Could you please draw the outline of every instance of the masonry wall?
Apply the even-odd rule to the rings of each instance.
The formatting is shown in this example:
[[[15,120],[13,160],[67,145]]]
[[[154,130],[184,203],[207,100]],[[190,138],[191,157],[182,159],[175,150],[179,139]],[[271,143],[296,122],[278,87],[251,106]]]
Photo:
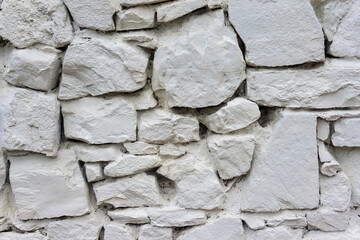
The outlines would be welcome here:
[[[0,0],[0,240],[66,240],[172,240],[275,240],[322,239],[353,240],[360,239],[360,60],[360,0],[348,0],[166,0]]]

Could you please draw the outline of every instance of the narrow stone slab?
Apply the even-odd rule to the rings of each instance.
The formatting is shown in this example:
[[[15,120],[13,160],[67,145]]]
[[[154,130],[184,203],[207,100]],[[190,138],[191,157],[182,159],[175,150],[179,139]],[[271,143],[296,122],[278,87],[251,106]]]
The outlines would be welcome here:
[[[108,211],[108,216],[117,222],[121,223],[140,224],[149,223],[150,221],[148,215],[148,214],[145,208],[127,208],[123,209],[117,209],[112,211]]]
[[[177,1],[170,2],[159,6],[156,10],[157,12],[157,21],[160,22],[169,22],[185,15],[198,9],[206,6],[208,1],[204,0],[179,0]]]
[[[155,9],[151,7],[147,6],[138,6],[140,7],[135,7],[119,11],[116,15],[116,31],[133,30],[144,29],[151,28],[155,26]]]
[[[142,5],[154,4],[157,3],[169,1],[173,1],[171,0],[120,0],[120,4],[127,7]]]
[[[172,207],[157,209],[149,209],[149,215],[152,225],[160,227],[182,227],[198,225],[204,224],[206,221],[206,215],[204,211],[198,210],[187,209]]]
[[[98,145],[80,144],[76,144],[76,146],[74,146],[75,151],[77,156],[80,161],[92,163],[93,162],[106,162],[113,161],[121,154],[120,147],[120,146],[114,144],[104,145]]]
[[[124,146],[126,149],[130,154],[139,155],[148,155],[157,154],[158,150],[158,146],[156,145],[138,141],[136,142],[130,142],[124,143]]]
[[[360,118],[344,118],[337,120],[334,124],[334,132],[332,135],[331,139],[332,143],[334,146],[343,147],[360,147]]]
[[[139,232],[139,236],[138,240],[169,240],[173,239],[173,232],[172,228],[170,228],[156,227],[149,224],[147,224],[141,226]]]

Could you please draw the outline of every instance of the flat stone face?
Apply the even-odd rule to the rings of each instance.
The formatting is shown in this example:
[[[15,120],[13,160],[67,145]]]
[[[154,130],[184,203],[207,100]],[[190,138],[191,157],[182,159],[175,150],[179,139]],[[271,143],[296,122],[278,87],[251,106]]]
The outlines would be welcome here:
[[[155,177],[151,175],[147,175],[146,173],[140,173],[135,175],[127,177],[115,179],[107,179],[103,181],[95,183],[93,186],[97,201],[97,204],[110,204],[116,208],[119,207],[130,207],[153,206],[157,206],[162,204],[162,199]]]
[[[278,69],[253,69],[249,68],[247,71],[247,97],[258,104],[265,106],[283,107],[304,108],[333,108],[356,107],[360,106],[360,98],[359,93],[360,85],[358,79],[360,72],[360,60],[332,59],[328,59],[323,66],[308,69],[299,67],[298,68]]]
[[[148,214],[145,208],[129,208],[125,209],[118,209],[111,211],[107,212],[110,218],[120,223],[140,224],[149,223],[150,221],[148,215]]]
[[[140,5],[144,5],[158,3],[168,1],[173,1],[171,0],[120,0],[120,4],[127,7]]]
[[[46,154],[48,156],[56,156],[58,149],[60,138],[60,105],[55,94],[51,93],[45,94],[37,91],[33,91],[20,88],[12,88],[7,87],[0,89],[0,146],[7,150],[28,151]]]
[[[78,144],[74,147],[77,157],[80,161],[92,163],[90,162],[105,162],[114,161],[121,153],[120,148],[121,147],[115,144],[104,145],[100,145],[96,146],[97,145],[80,144]]]
[[[108,36],[100,34],[90,39],[83,39],[79,35],[71,44],[68,48],[65,55],[59,93],[59,99],[64,100],[73,99],[90,95],[95,96],[113,92],[132,92],[141,89],[145,84],[147,77],[146,71],[148,64],[148,54],[138,47],[129,45],[128,43],[124,42],[116,35]]]
[[[331,140],[334,146],[343,147],[360,147],[360,131],[359,127],[360,123],[360,118],[343,118],[341,119],[340,119],[334,123],[334,132],[332,136]]]
[[[180,29],[176,29],[173,33],[176,37],[165,35],[165,39],[155,53],[152,86],[154,91],[164,89],[166,93],[166,98],[170,107],[183,107],[198,108],[217,105],[232,96],[245,78],[245,65],[241,51],[238,45],[235,33],[229,28],[224,26],[224,16],[222,11],[213,11],[197,16],[193,16],[186,20]]]
[[[138,141],[139,142],[132,142],[124,143],[124,146],[126,149],[130,154],[139,155],[148,155],[157,154],[158,150],[158,146],[156,145]]]
[[[108,98],[108,99],[92,97],[88,97],[80,99],[62,103],[62,112],[64,119],[65,136],[70,139],[76,139],[91,144],[119,143],[127,141],[132,141],[136,140],[136,112],[133,106],[123,99],[118,97]]]
[[[183,16],[198,9],[206,6],[207,4],[206,0],[183,0],[179,1],[175,1],[171,2],[161,5],[156,9],[157,13],[157,21],[160,22],[168,22]]]
[[[55,49],[42,50],[34,49],[14,49],[11,54],[9,62],[9,66],[6,73],[5,77],[6,81],[13,85],[22,87],[26,87],[38,90],[46,91],[50,90],[56,86],[58,82],[61,64],[58,54]]]
[[[350,217],[350,215],[349,211],[344,212],[340,212],[332,211],[331,209],[323,208],[325,209],[321,209],[307,213],[307,219],[309,226],[310,229],[318,229],[322,231],[329,232],[340,231],[344,231],[347,227],[349,223]]]
[[[321,26],[311,6],[307,1],[299,0],[292,1],[282,0],[273,1],[271,0],[247,0],[243,1],[229,0],[228,4],[230,21],[246,46],[246,58],[247,64],[254,66],[267,66],[269,67],[295,65],[310,62],[324,61],[325,57],[324,52],[324,38]]]
[[[131,30],[144,29],[151,28],[155,26],[155,9],[147,6],[139,6],[141,7],[136,7],[123,10],[122,10],[116,14],[116,30],[118,31]]]
[[[0,240],[7,240],[11,239],[18,240],[47,240],[48,238],[40,233],[39,232],[29,233],[25,233],[7,232],[1,232],[0,235]]]
[[[14,156],[8,157],[11,163],[10,174],[11,187],[15,197],[16,206],[19,212],[19,216],[21,220],[50,218],[66,216],[79,216],[89,212],[88,199],[88,190],[76,159],[74,151],[70,150],[60,150],[56,159],[46,157],[38,154],[31,154],[23,156]]]
[[[3,152],[0,151],[0,189],[2,189],[5,182],[7,173],[7,167],[6,169],[7,162],[6,164],[5,159],[3,155]]]
[[[249,240],[267,239],[272,240],[290,240],[288,239],[295,240],[300,240],[302,239],[303,231],[300,229],[294,229],[288,228],[284,226],[280,226],[274,228],[268,227],[264,229],[256,231],[252,231],[250,230],[245,232],[246,234],[246,239]]]
[[[310,113],[301,113],[286,111],[281,113],[281,117],[274,123],[266,143],[262,143],[256,151],[251,170],[244,181],[242,191],[240,195],[241,209],[245,211],[258,212],[274,212],[283,209],[304,209],[317,207],[319,202],[319,176],[318,161],[316,141],[316,117]]]
[[[111,222],[105,226],[104,229],[104,240],[124,239],[125,240],[136,240],[136,237],[134,232],[132,228],[124,224],[122,224],[115,222]]]
[[[172,240],[172,234],[173,232],[171,228],[167,228],[155,227],[149,224],[147,224],[141,226],[139,232],[139,240]]]
[[[56,47],[61,47],[70,43],[73,37],[73,31],[70,23],[70,19],[66,9],[61,0],[43,0],[37,1],[25,0],[20,2],[16,0],[5,0],[1,2],[0,23],[0,36],[8,40],[18,48],[24,48],[37,43],[41,43]]]
[[[99,30],[102,31],[110,31],[115,29],[115,25],[112,17],[117,9],[115,2],[117,1],[107,0],[96,0],[92,1],[80,0],[64,0],[65,4],[69,10],[71,15],[79,27]]]
[[[85,163],[85,169],[86,177],[88,182],[94,182],[102,180],[105,178],[103,171],[103,168],[101,163]]]
[[[198,210],[187,209],[172,207],[167,208],[150,210],[149,211],[149,216],[152,225],[160,227],[182,227],[198,225],[204,224],[206,221],[206,215],[204,211]]]

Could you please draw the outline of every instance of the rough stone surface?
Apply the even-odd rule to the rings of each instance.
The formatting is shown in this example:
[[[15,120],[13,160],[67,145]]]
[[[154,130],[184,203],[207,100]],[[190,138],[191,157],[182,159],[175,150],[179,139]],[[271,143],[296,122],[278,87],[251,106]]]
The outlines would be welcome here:
[[[307,219],[310,229],[318,229],[322,231],[330,232],[337,231],[343,231],[347,228],[350,218],[350,214],[347,210],[347,212],[337,212],[331,210],[331,209],[323,208],[325,209],[321,209],[307,213]]]
[[[166,228],[156,227],[149,224],[145,225],[143,225],[140,227],[139,234],[139,240],[172,240],[172,234],[173,232],[171,228]]]
[[[207,4],[206,0],[177,0],[179,1],[174,1],[160,5],[161,6],[156,9],[157,13],[157,21],[160,22],[168,22],[183,16],[189,13],[198,9],[206,6]]]
[[[173,1],[171,0],[120,0],[120,4],[127,7],[142,5],[153,4],[155,3],[159,3],[167,1]]]
[[[325,141],[329,138],[330,134],[330,126],[329,122],[326,121],[322,119],[318,119],[317,128],[317,138],[323,141]]]
[[[0,235],[0,240],[10,240],[8,239],[15,240],[47,240],[48,238],[40,233],[40,232],[29,233],[25,233],[7,232],[1,232]]]
[[[141,7],[136,7],[123,10],[122,10],[116,14],[116,30],[118,31],[131,30],[144,29],[151,28],[155,26],[155,9],[145,6],[139,6]]]
[[[119,223],[115,222],[108,223],[110,224],[105,225],[104,236],[104,240],[113,240],[117,239],[132,240],[136,240],[136,236],[134,230],[130,227],[124,224]]]
[[[342,118],[344,119],[340,119],[334,123],[334,132],[331,139],[332,143],[334,146],[343,147],[360,147],[360,131],[359,127],[360,123],[360,118]]]
[[[159,149],[159,153],[161,157],[165,157],[176,158],[182,156],[186,154],[186,150],[185,147],[177,145],[171,144],[166,144],[164,145],[160,145]]]
[[[106,162],[113,161],[121,154],[120,147],[117,145],[99,145],[77,144],[74,148],[78,159],[84,162],[90,162],[88,163],[97,162]]]
[[[0,189],[2,189],[6,179],[7,173],[7,163],[4,157],[3,152],[0,151]]]
[[[328,147],[325,146],[324,142],[318,141],[318,149],[319,159],[322,164],[320,170],[320,172],[324,175],[328,176],[332,176],[337,175],[335,174],[343,169],[341,167],[333,155],[328,148]]]
[[[126,149],[130,154],[139,155],[146,155],[157,154],[158,150],[158,146],[156,145],[143,142],[127,142],[129,143],[124,143],[124,146]]]
[[[100,163],[86,163],[85,166],[86,175],[88,183],[89,182],[94,182],[102,180],[105,178],[103,171],[102,164]]]
[[[292,240],[298,240],[302,239],[303,232],[299,229],[294,230],[284,226],[278,226],[280,227],[270,228],[266,228],[261,230],[255,231],[246,231],[246,239],[249,240],[257,240],[261,239],[272,240],[287,240],[291,239]]]
[[[140,224],[149,223],[150,221],[146,209],[142,208],[130,208],[126,209],[117,209],[112,211],[108,211],[108,214],[110,218],[111,218],[117,222],[121,223]]]
[[[206,215],[204,211],[198,210],[186,209],[180,208],[170,207],[168,208],[149,210],[149,216],[152,225],[160,227],[182,227],[198,225],[204,224],[206,221]]]

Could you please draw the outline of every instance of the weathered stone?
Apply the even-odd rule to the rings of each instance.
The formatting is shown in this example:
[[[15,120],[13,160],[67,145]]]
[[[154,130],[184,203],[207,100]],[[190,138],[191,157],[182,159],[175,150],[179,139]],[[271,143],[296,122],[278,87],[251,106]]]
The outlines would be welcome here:
[[[104,98],[89,97],[62,103],[62,110],[64,121],[65,136],[70,139],[80,140],[92,144],[117,143],[136,140],[136,112],[133,106],[120,97]]]
[[[5,76],[6,81],[13,85],[23,87],[28,87],[34,89],[45,91],[49,91],[57,86],[61,66],[61,62],[59,58],[57,50],[53,49],[14,49],[10,57],[7,70]]]
[[[73,99],[90,95],[95,96],[113,92],[132,92],[141,89],[145,85],[147,77],[148,55],[144,50],[136,46],[133,46],[123,41],[116,35],[96,35],[89,40],[80,36],[75,39],[68,48],[65,55],[58,99],[66,100]]]
[[[181,17],[200,8],[205,7],[207,4],[206,0],[177,0],[179,1],[174,1],[160,5],[156,10],[157,10],[157,18],[158,22],[169,22],[173,20]]]
[[[120,156],[114,161],[109,163],[104,169],[105,175],[112,177],[121,177],[130,175],[146,171],[158,167],[162,165],[162,159],[155,155],[151,155],[139,156],[129,154],[125,154]]]
[[[186,148],[180,145],[168,144],[170,143],[164,145],[160,145],[160,150],[159,152],[160,156],[165,157],[176,158],[182,156],[186,154]]]
[[[132,31],[122,34],[124,42],[125,41],[127,41],[139,46],[146,48],[152,49],[156,49],[158,45],[157,36],[155,36],[152,32],[146,31]]]
[[[122,10],[116,14],[116,30],[118,31],[131,30],[144,29],[151,28],[155,26],[155,9],[147,6],[139,6],[141,7],[136,7]]]
[[[117,209],[112,211],[108,211],[108,213],[109,217],[117,222],[121,223],[140,224],[148,223],[150,222],[147,211],[143,208],[128,208],[126,209]]]
[[[260,117],[260,113],[259,108],[256,103],[247,100],[242,98],[235,98],[227,103],[226,105],[213,113],[207,114],[205,110],[199,118],[200,122],[204,124],[208,128],[212,131],[219,133],[227,133],[244,128],[254,122]]]
[[[154,67],[152,85],[154,91],[164,89],[166,94],[165,96],[170,107],[183,107],[198,108],[217,105],[233,95],[245,78],[245,63],[234,32],[229,28],[224,25],[224,15],[221,10],[217,10],[198,15],[192,16],[183,23],[182,27],[173,31],[173,35],[165,34],[165,40],[161,43],[154,56]]]
[[[223,6],[224,3],[223,0],[207,0],[208,4],[208,8],[211,9],[219,8]]]
[[[188,230],[183,231],[177,239],[180,240],[196,240],[200,239],[215,240],[221,239],[226,240],[245,239],[244,232],[241,220],[237,218],[223,217],[206,224],[202,226],[195,227]]]
[[[320,167],[320,172],[324,175],[329,176],[333,176],[338,172],[342,170],[341,167],[333,155],[325,145],[324,142],[320,141],[318,141],[318,150],[320,162],[322,162],[321,169]]]
[[[100,163],[85,163],[85,168],[87,180],[89,182],[94,182],[102,180],[105,178],[102,167],[102,164]]]
[[[0,189],[2,189],[6,179],[7,173],[7,164],[5,159],[3,155],[3,153],[0,149]]]
[[[79,216],[89,212],[88,199],[88,191],[73,150],[68,150],[64,149],[59,151],[57,158],[53,159],[39,154],[31,154],[23,156],[8,156],[11,163],[10,174],[11,187],[15,197],[16,206],[19,212],[19,216],[21,220],[34,219],[39,219],[66,216]]]
[[[122,97],[133,104],[136,110],[146,110],[152,108],[154,108],[157,104],[158,103],[156,99],[154,97],[153,92],[150,86],[145,86],[144,88],[134,93],[132,93],[128,95],[122,95]]]
[[[81,144],[77,144],[74,148],[78,159],[84,162],[106,162],[113,161],[121,154],[120,147],[117,145],[100,145],[94,146],[96,145]]]
[[[317,124],[317,138],[323,141],[325,141],[329,138],[330,134],[330,123],[324,120],[319,118]]]
[[[360,147],[360,131],[359,127],[360,123],[360,118],[344,118],[337,120],[334,124],[334,132],[332,136],[331,140],[334,146],[343,147]]]
[[[94,29],[102,31],[110,31],[115,29],[115,25],[113,20],[113,16],[119,6],[115,5],[117,1],[111,0],[97,0],[93,1],[79,0],[64,0],[65,4],[69,10],[74,20],[79,27],[84,28]]]
[[[103,181],[95,183],[93,186],[97,201],[97,204],[110,204],[116,208],[119,207],[130,207],[153,206],[162,205],[162,200],[155,177],[151,175],[147,175],[146,173],[140,173],[135,175],[127,177],[115,179],[107,179]]]
[[[164,143],[168,142],[181,143],[199,140],[199,124],[196,118],[188,116],[184,116],[160,109],[156,109],[154,110],[145,112],[141,114],[138,127],[138,136],[141,141],[156,143]]]
[[[350,215],[349,211],[343,212],[336,212],[330,209],[325,208],[321,208],[318,210],[307,213],[307,218],[308,224],[310,229],[318,229],[322,231],[330,232],[333,231],[344,231],[348,225],[350,219]]]
[[[260,0],[247,0],[243,1],[229,0],[229,14],[230,20],[234,27],[246,46],[246,63],[253,66],[267,66],[271,67],[293,65],[301,64],[307,62],[313,62],[324,61],[325,57],[324,52],[324,38],[321,26],[309,2],[300,0],[290,2],[286,0],[274,1],[268,0],[264,1]],[[262,16],[260,21],[258,16]]]
[[[168,1],[172,1],[170,0],[120,0],[120,4],[123,6],[130,7],[132,6],[145,5],[157,3]]]
[[[48,240],[48,238],[40,233],[41,232],[26,233],[8,232],[1,232],[0,235],[0,240]]]
[[[284,226],[280,226],[278,227],[270,228],[266,228],[262,230],[254,231],[251,230],[245,231],[247,240],[258,240],[262,239],[271,240],[300,240],[302,239],[303,231],[299,229],[294,230]]]
[[[17,88],[12,88],[6,87],[0,89],[0,146],[8,150],[28,151],[42,153],[48,156],[54,156],[57,154],[60,138],[60,106],[55,94],[50,93],[46,94],[40,92]]]
[[[114,239],[123,240],[136,240],[136,235],[133,229],[130,227],[126,225],[119,223],[113,221],[106,225],[105,226],[104,236],[104,240],[116,240]]]
[[[250,172],[244,180],[244,185],[240,197],[241,209],[245,211],[260,212],[274,212],[283,209],[304,209],[317,207],[319,202],[319,185],[318,181],[319,177],[317,149],[316,142],[316,118],[313,114],[304,112],[283,111],[279,113],[280,118],[272,124],[270,136],[264,135],[267,142],[260,144],[257,148]]]
[[[172,207],[166,207],[168,208],[156,209],[149,209],[149,216],[152,225],[160,227],[182,227],[198,225],[204,224],[206,221],[206,215],[204,211],[198,210],[187,209]]]
[[[24,48],[37,43],[41,43],[56,47],[61,47],[70,43],[73,37],[73,31],[70,23],[70,19],[66,9],[61,0],[37,0],[39,1],[23,0],[20,2],[16,0],[4,0],[1,5],[0,18],[0,36],[5,39],[9,40],[12,44],[19,48]]]
[[[215,168],[219,174],[222,179],[229,179],[246,174],[250,169],[255,147],[254,137],[250,135],[213,135],[207,138],[208,146],[215,164]]]
[[[123,144],[126,149],[130,154],[139,155],[146,155],[157,154],[158,150],[158,146],[156,145],[143,142],[128,142]]]
[[[283,69],[247,69],[247,95],[249,99],[254,101],[260,105],[269,106],[303,108],[328,108],[351,107],[356,107],[360,106],[360,98],[359,93],[360,85],[358,79],[360,72],[360,60],[332,59],[328,59],[324,65],[313,68],[304,68],[300,67]]]
[[[172,240],[172,229],[170,228],[166,228],[156,227],[149,224],[147,224],[141,226],[139,232],[139,236],[138,240]]]

